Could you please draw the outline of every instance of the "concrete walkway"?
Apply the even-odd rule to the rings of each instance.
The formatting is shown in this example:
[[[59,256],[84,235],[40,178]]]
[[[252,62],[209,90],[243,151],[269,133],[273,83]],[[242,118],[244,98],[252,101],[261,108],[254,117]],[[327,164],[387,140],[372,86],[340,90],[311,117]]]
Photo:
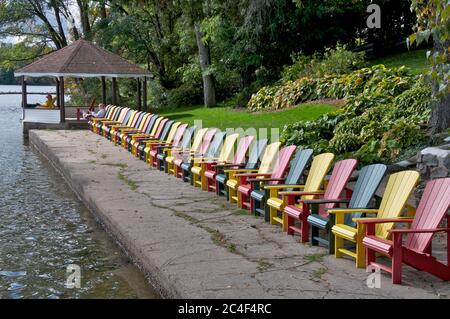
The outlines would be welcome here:
[[[123,248],[148,276],[150,282],[164,297],[193,298],[442,298],[450,297],[450,284],[405,266],[404,285],[391,285],[389,276],[382,274],[381,289],[369,289],[366,284],[367,275],[364,270],[356,269],[353,261],[327,255],[325,249],[297,243],[297,238],[285,235],[278,227],[271,226],[228,203],[214,194],[204,192],[150,167],[121,148],[114,146],[111,142],[88,131],[47,131],[30,131],[30,141],[63,175],[74,190]]]

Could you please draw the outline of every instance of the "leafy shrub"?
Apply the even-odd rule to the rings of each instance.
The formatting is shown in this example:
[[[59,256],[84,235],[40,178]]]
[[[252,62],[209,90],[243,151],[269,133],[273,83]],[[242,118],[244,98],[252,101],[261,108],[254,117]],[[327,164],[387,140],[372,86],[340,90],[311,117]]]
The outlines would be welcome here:
[[[347,47],[339,44],[334,48],[326,48],[323,56],[317,53],[311,56],[305,56],[302,52],[292,55],[291,57],[293,64],[289,66],[285,66],[282,72],[282,79],[285,81],[294,81],[302,77],[321,77],[327,74],[335,75],[348,73],[353,70],[358,69],[364,66],[364,52],[357,53],[347,50]]]
[[[411,146],[422,142],[425,138],[425,132],[415,122],[413,117],[408,119],[401,119],[395,122],[389,131],[385,132],[380,142],[380,147],[378,151],[378,155],[382,158],[397,158],[400,154],[401,150]]]
[[[398,158],[404,150],[424,142],[426,138],[425,130],[420,125],[426,123],[432,107],[431,88],[422,77],[413,77],[405,79],[390,76],[392,81],[380,85],[381,89],[370,80],[365,81],[366,88],[358,94],[348,97],[346,106],[337,112],[324,115],[313,121],[295,123],[285,126],[281,136],[283,142],[312,148],[318,153],[326,151],[334,152],[341,156],[345,154],[358,158],[361,164],[367,164],[375,162],[390,162]],[[382,80],[375,83],[384,82]]]
[[[405,67],[395,68],[387,68],[383,65],[377,65],[370,68],[365,68],[342,75],[326,75],[319,78],[303,77],[294,81],[288,81],[281,85],[263,87],[260,91],[253,95],[248,104],[248,108],[253,111],[265,109],[282,109],[292,107],[301,103],[312,100],[331,98],[336,99],[345,99],[347,102],[346,110],[361,114],[365,109],[382,104],[390,103],[393,98],[409,88],[414,84],[415,80],[414,76]]]

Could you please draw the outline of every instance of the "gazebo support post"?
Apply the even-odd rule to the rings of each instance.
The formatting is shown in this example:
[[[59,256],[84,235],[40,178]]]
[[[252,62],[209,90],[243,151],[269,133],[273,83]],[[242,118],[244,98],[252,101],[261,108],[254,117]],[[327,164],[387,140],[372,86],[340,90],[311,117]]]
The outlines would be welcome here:
[[[106,80],[105,76],[103,76],[101,77],[102,85],[102,102],[105,106],[106,104]]]
[[[25,109],[27,105],[27,84],[25,76],[23,76],[22,79],[22,120],[25,120]]]
[[[137,105],[138,111],[141,111],[142,109],[142,105],[141,82],[139,78],[137,80]]]
[[[147,77],[144,77],[143,86],[143,106],[145,111],[147,111],[147,106],[148,108],[147,101]]]
[[[59,78],[55,78],[56,88],[56,102],[58,107],[60,107],[60,99],[61,101],[60,94],[60,83],[58,79]]]
[[[26,108],[27,104],[27,82],[25,76],[23,76],[22,79],[22,108]]]
[[[116,78],[112,78],[112,105],[117,105],[117,80]]]
[[[60,85],[60,105],[59,103],[60,111],[60,123],[64,123],[65,121],[65,90],[64,77],[60,77],[59,82],[60,82],[59,87]]]

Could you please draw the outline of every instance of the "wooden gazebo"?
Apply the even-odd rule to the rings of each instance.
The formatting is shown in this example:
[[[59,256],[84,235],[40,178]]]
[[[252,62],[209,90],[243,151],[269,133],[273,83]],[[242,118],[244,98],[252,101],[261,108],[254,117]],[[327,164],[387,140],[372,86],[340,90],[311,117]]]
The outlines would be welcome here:
[[[78,40],[68,46],[47,55],[33,63],[20,69],[15,72],[15,77],[22,77],[22,107],[25,109],[27,105],[27,77],[54,77],[56,82],[57,101],[60,111],[60,122],[65,122],[65,89],[64,78],[84,78],[93,77],[101,79],[102,83],[102,102],[106,105],[106,83],[107,79],[111,79],[112,91],[112,104],[117,104],[117,78],[135,78],[137,81],[138,92],[137,93],[137,108],[141,111],[142,105],[147,106],[147,78],[151,77],[151,73],[113,53],[109,52],[90,42],[85,40]]]

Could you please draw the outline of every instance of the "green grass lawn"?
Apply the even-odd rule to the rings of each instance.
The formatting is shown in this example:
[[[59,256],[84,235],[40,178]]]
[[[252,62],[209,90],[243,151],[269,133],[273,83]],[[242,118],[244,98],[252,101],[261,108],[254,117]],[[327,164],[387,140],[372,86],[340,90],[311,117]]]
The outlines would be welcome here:
[[[424,50],[419,50],[397,54],[373,60],[370,61],[371,65],[382,64],[388,67],[399,67],[404,65],[410,68],[414,74],[418,74],[422,73],[428,69],[430,65],[426,58],[426,54],[427,50],[423,49]]]
[[[336,109],[335,106],[327,104],[303,104],[297,107],[283,111],[254,113],[243,110],[235,110],[227,106],[208,108],[201,106],[185,107],[174,110],[161,110],[158,113],[174,120],[183,122],[192,125],[195,120],[203,120],[203,127],[215,127],[223,130],[227,128],[278,128],[282,129],[284,125],[304,120],[312,120],[321,115]]]
[[[278,128],[282,129],[284,125],[300,121],[313,120],[319,116],[336,109],[336,106],[324,103],[306,103],[291,109],[272,112],[249,112],[245,109],[238,109],[236,110],[231,107],[232,101],[228,101],[217,107],[211,108],[206,108],[202,106],[197,106],[183,107],[175,109],[157,110],[158,113],[172,119],[192,125],[195,120],[203,120],[203,127],[215,127],[224,130],[228,128]],[[430,66],[426,59],[426,50],[417,50],[415,51],[398,54],[370,61],[370,65],[383,64],[389,67],[399,67],[403,65],[410,67],[413,73],[420,74]]]

